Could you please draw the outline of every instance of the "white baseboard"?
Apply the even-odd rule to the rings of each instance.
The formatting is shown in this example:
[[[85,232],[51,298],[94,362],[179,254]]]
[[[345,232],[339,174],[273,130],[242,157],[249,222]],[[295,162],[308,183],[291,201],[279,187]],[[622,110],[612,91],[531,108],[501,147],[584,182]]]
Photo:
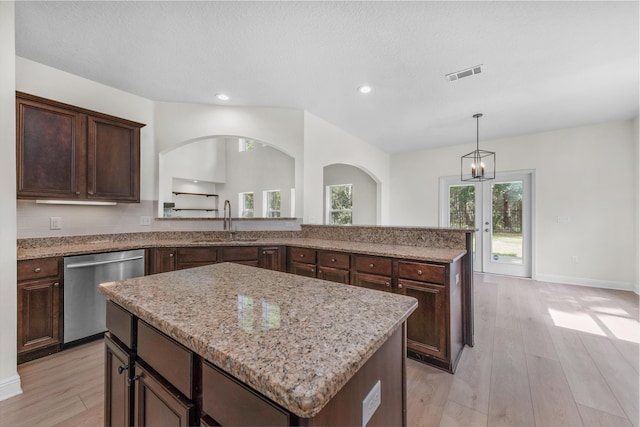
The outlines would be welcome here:
[[[637,286],[632,283],[603,280],[566,276],[562,276],[543,274],[537,274],[533,280],[548,282],[593,287],[630,291],[638,293]]]
[[[20,377],[17,373],[16,375],[0,380],[0,401],[4,400],[17,395],[22,394],[21,383]]]

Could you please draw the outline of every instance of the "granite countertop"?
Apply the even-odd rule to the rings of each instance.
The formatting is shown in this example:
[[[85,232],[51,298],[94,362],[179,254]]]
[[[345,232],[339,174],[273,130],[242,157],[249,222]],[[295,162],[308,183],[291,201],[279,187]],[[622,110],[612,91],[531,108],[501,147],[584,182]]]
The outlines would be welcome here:
[[[248,241],[244,240],[235,241],[191,239],[170,239],[164,240],[139,238],[112,240],[106,239],[91,241],[75,242],[70,238],[68,243],[62,240],[59,244],[27,247],[18,247],[17,260],[23,260],[104,252],[142,248],[163,247],[232,246],[252,246],[283,245],[305,247],[323,250],[332,250],[379,256],[385,256],[423,261],[450,263],[455,261],[467,253],[464,249],[456,249],[437,247],[409,246],[400,244],[373,243],[312,238],[278,238],[269,237],[255,239]]]
[[[102,284],[98,290],[110,299],[257,391],[300,417],[307,418],[315,416],[381,346],[418,306],[414,298],[246,266],[228,263],[221,263],[202,267]]]

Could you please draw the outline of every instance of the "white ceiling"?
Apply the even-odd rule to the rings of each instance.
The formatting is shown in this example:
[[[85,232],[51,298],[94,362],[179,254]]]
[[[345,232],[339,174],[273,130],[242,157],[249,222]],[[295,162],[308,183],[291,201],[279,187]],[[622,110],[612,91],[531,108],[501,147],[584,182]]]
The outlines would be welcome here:
[[[16,55],[154,100],[246,106],[301,108],[390,153],[456,144],[475,142],[475,112],[485,113],[480,122],[480,141],[638,116],[639,81],[639,9],[637,1],[502,2],[496,1],[446,2],[16,2]],[[445,74],[483,63],[484,73],[450,84]],[[359,94],[355,89],[365,82],[374,88],[369,95]],[[213,96],[220,91],[229,94],[231,101],[221,102]]]

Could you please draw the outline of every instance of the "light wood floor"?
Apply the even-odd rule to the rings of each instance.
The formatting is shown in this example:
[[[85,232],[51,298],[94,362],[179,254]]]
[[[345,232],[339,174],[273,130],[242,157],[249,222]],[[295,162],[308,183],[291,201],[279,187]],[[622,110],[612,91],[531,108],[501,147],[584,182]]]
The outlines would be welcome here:
[[[475,275],[475,347],[465,349],[455,376],[409,359],[407,381],[409,426],[416,426],[625,426],[639,427],[639,361],[638,344],[640,337],[638,295],[628,292],[547,283],[488,275]],[[0,426],[99,426],[103,424],[103,347],[100,341],[19,366],[24,394],[0,402]]]

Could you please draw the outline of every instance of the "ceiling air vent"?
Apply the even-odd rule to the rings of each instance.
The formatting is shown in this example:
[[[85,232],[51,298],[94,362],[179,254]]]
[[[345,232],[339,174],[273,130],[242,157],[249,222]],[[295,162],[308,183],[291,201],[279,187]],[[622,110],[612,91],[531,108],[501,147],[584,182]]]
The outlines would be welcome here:
[[[483,65],[481,64],[476,66],[448,74],[444,77],[446,77],[450,83],[451,82],[467,77],[481,73]]]

